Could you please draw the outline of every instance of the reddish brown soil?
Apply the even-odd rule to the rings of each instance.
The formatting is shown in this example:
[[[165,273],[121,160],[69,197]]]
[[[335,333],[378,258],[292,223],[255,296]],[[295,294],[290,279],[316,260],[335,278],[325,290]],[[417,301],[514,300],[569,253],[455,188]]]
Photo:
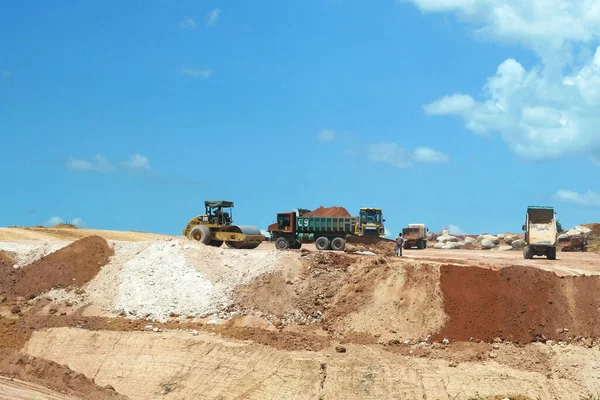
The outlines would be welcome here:
[[[444,297],[444,310],[450,318],[440,333],[434,336],[434,340],[445,338],[456,340],[464,340],[477,339],[490,342],[497,337],[509,341],[523,343],[547,339],[562,340],[578,337],[600,337],[600,277],[560,277],[553,273],[535,268],[523,267],[507,267],[496,271],[472,266],[464,267],[444,264],[441,268],[441,287]]]
[[[61,365],[55,362],[26,355],[10,349],[0,349],[0,374],[9,377],[42,385],[62,393],[81,398],[93,400],[118,399],[127,399],[127,397],[119,394],[110,387],[100,387],[82,374],[76,373],[65,365]]]
[[[0,283],[5,285],[0,287],[0,291],[9,292],[18,296],[26,296],[37,295],[52,289],[73,286],[80,287],[92,279],[109,260],[113,253],[104,239],[98,236],[91,236],[79,240],[62,249],[47,256],[15,272],[11,272],[10,279],[4,278]],[[6,287],[11,281],[15,284],[11,287]],[[4,265],[3,272],[7,269]]]
[[[307,216],[320,216],[341,217],[351,217],[351,215],[345,208],[337,206],[327,207],[320,206],[320,207],[304,215]]]
[[[13,267],[15,263],[14,259],[7,252],[0,251],[0,295],[4,296],[9,295],[11,291],[14,284],[14,273],[15,271]]]

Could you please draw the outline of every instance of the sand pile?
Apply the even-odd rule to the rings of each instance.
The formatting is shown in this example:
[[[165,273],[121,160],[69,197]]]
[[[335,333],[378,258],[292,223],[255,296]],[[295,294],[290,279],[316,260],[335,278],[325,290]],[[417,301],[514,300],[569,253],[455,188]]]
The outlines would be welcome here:
[[[351,217],[351,214],[343,207],[338,206],[326,207],[320,206],[320,207],[308,213],[304,214],[304,216],[321,216],[326,217],[324,216],[337,217]]]
[[[38,244],[40,243],[26,243],[4,242],[0,242],[0,250],[10,253],[13,256],[15,264],[19,267],[26,266],[56,251],[61,249],[70,244],[70,242],[55,242]]]
[[[132,318],[143,318],[165,322],[171,315],[188,316],[200,316],[221,312],[230,305],[233,292],[237,287],[260,275],[299,261],[297,253],[272,251],[268,253],[252,250],[240,250],[207,246],[192,241],[175,239],[141,243],[115,244],[115,255],[97,277],[85,287],[89,301],[111,311],[122,311]]]
[[[112,252],[105,240],[96,236],[92,236],[77,241],[25,267],[17,269],[6,264],[6,260],[2,262],[2,277],[0,281],[0,292],[8,295],[25,296],[34,296],[47,291],[53,288],[68,287],[74,286],[79,287],[83,285],[93,278],[103,265],[107,263]]]

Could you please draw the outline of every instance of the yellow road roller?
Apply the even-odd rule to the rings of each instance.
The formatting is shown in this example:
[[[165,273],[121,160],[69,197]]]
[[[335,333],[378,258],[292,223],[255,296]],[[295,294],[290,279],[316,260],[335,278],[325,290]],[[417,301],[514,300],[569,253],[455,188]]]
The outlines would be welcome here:
[[[195,240],[207,245],[219,247],[225,242],[228,247],[238,249],[253,249],[259,246],[265,239],[265,237],[256,226],[241,226],[233,225],[233,221],[232,210],[235,204],[230,201],[218,200],[216,201],[205,201],[205,213],[190,220],[183,231],[183,235],[191,240]]]

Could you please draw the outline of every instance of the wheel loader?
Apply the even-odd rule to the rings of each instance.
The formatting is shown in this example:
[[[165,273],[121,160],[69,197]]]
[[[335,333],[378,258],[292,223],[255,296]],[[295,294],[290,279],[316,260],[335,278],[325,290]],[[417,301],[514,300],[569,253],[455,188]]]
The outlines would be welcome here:
[[[219,247],[225,242],[228,247],[238,249],[253,249],[259,246],[265,239],[265,237],[256,226],[243,226],[233,225],[233,211],[234,203],[230,201],[219,200],[217,201],[205,201],[205,213],[190,220],[183,231],[183,235],[191,240],[195,240],[207,245]]]

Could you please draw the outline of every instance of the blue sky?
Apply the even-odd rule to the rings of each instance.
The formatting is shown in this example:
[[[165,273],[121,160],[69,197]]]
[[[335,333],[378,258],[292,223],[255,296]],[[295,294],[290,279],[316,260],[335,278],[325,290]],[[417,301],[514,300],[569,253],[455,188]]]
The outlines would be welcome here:
[[[391,232],[409,223],[426,223],[434,232],[451,225],[467,233],[519,231],[527,204],[554,205],[565,227],[599,220],[600,96],[600,6],[587,1],[534,0],[526,5],[517,0],[417,0],[368,2],[353,0],[271,1],[212,1],[5,2],[0,17],[0,160],[4,192],[0,214],[0,226],[44,224],[60,220],[73,221],[92,228],[134,230],[178,234],[190,218],[202,212],[204,199],[235,200],[234,221],[265,228],[279,211],[341,204],[355,215],[360,207],[382,207]]]

